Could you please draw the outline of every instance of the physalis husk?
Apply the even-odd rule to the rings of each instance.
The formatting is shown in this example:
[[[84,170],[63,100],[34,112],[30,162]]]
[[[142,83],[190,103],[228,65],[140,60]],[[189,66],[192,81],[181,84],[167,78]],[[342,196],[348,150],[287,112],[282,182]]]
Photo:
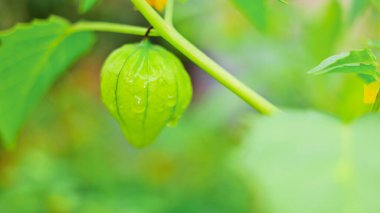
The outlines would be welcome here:
[[[109,56],[103,66],[101,74],[101,93],[102,99],[107,108],[118,122],[128,142],[137,147],[143,147],[153,142],[160,132],[166,126],[174,126],[187,108],[192,98],[192,88],[190,78],[180,60],[173,54],[160,46],[151,44],[147,39],[140,43],[134,44],[127,44],[116,50]]]

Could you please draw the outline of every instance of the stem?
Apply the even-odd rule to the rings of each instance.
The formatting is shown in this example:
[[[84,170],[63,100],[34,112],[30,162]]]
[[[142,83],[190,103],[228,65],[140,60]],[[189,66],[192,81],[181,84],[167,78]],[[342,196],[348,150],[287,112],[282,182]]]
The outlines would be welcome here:
[[[264,98],[238,80],[196,47],[187,40],[160,16],[145,0],[131,0],[135,6],[150,23],[157,31],[161,36],[206,72],[245,101],[254,108],[261,113],[271,115],[280,110]]]
[[[168,24],[172,25],[173,23],[173,18],[174,4],[174,0],[168,0],[165,10],[165,20]]]
[[[74,25],[73,24],[72,30],[73,32],[84,31],[100,31],[118,33],[137,35],[139,35],[144,36],[147,30],[147,28],[136,26],[127,25],[103,22],[92,22],[82,21],[84,22],[79,22]],[[149,34],[149,36],[159,36],[157,32],[153,29]]]
[[[151,32],[153,28],[151,25],[147,30],[145,34],[143,39],[144,41],[149,39],[150,32]]]

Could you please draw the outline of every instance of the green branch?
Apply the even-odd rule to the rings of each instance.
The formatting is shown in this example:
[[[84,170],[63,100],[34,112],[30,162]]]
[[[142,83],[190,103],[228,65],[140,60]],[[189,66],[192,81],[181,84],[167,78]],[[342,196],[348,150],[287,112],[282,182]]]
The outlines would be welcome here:
[[[127,34],[137,35],[144,36],[147,30],[147,28],[136,26],[127,25],[104,22],[92,22],[82,21],[84,22],[79,22],[73,25],[71,30],[74,32],[83,31],[98,31],[109,32]],[[158,36],[157,32],[154,30],[152,30],[149,35],[150,36]]]
[[[273,114],[280,110],[272,104],[233,76],[187,40],[179,33],[156,12],[145,0],[131,0],[135,6],[150,23],[161,36],[186,56],[210,75],[241,98],[258,111],[264,114]]]
[[[173,22],[173,18],[174,4],[174,0],[168,0],[167,4],[165,8],[165,21],[170,24],[174,23]]]

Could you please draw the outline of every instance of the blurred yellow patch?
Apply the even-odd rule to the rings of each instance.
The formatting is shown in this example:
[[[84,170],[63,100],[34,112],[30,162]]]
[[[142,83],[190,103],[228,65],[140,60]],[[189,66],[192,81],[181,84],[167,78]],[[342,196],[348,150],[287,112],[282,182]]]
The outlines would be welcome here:
[[[376,100],[376,98],[380,88],[380,82],[378,81],[372,83],[364,85],[364,91],[363,102],[366,104],[374,104]]]
[[[148,3],[159,11],[163,11],[163,10],[165,7],[167,3],[167,0],[147,0]]]

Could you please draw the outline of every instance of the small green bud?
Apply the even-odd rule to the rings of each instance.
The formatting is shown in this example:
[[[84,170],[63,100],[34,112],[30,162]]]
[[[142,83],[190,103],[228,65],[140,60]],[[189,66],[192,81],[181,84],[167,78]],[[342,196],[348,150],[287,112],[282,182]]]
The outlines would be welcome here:
[[[113,116],[119,123],[128,142],[137,147],[142,147],[152,143],[166,125],[171,126],[175,125],[190,103],[192,95],[192,88],[190,79],[181,62],[177,57],[162,47],[151,44],[147,39],[142,42],[137,44],[131,44],[125,45],[113,52],[107,59],[102,69],[101,76],[101,95],[104,103]]]

